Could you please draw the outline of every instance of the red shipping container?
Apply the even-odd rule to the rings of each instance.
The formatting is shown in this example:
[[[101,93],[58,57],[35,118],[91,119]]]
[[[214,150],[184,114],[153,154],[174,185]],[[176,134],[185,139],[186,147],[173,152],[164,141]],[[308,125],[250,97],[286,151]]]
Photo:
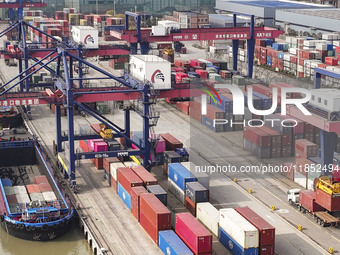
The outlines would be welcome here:
[[[256,127],[246,127],[244,128],[243,137],[246,139],[256,144],[261,147],[270,147],[271,143],[271,136],[267,133]]]
[[[287,162],[282,164],[283,168],[281,169],[283,169],[282,173],[289,178],[289,179],[294,181],[294,174],[295,164],[291,162]]]
[[[99,152],[108,151],[108,146],[106,142],[95,142],[94,145],[94,150],[95,152]]]
[[[282,134],[277,131],[274,130],[268,127],[264,126],[262,127],[260,127],[260,129],[270,135],[271,143],[271,147],[281,147],[283,145],[282,142]]]
[[[40,193],[41,192],[39,188],[38,184],[28,184],[30,185],[26,185],[26,189],[28,194],[36,193]]]
[[[174,150],[178,148],[183,148],[183,143],[169,133],[165,133],[167,134],[160,134],[161,137],[165,140],[166,144],[166,150]],[[194,105],[199,102],[192,101],[190,105],[191,108],[191,105]]]
[[[310,190],[301,190],[299,194],[299,204],[301,205],[305,208],[310,212],[312,212],[325,211],[325,209],[323,207],[316,203],[315,199],[316,195],[314,191]]]
[[[145,186],[152,185],[157,185],[158,183],[157,179],[147,170],[142,166],[136,166],[131,168],[134,173],[142,180]]]
[[[43,175],[41,176],[36,176],[34,177],[35,183],[36,184],[45,183],[49,183],[47,177]]]
[[[111,184],[110,184],[113,190],[117,193],[118,191],[117,181],[114,179],[112,175],[110,175]]]
[[[318,189],[316,191],[316,198],[315,196],[316,202],[318,204],[326,209],[331,212],[340,211],[340,196],[334,196],[327,193],[322,190]]]
[[[117,177],[118,181],[126,191],[126,193],[127,191],[130,195],[131,187],[139,186],[143,186],[143,181],[133,172],[131,168],[127,167],[122,167],[118,169]]]
[[[340,54],[340,47],[336,47],[335,49],[335,53],[336,53]]]
[[[119,162],[121,161],[116,157],[111,157],[113,158],[104,158],[103,161],[103,167],[106,171],[110,173],[110,163],[114,163]]]
[[[87,152],[89,152],[88,146],[86,142],[84,141],[86,140],[79,140],[79,146],[82,150],[82,151],[86,153]]]
[[[295,145],[295,149],[302,152],[306,159],[307,158],[312,157],[316,157],[317,155],[318,150],[318,146],[317,145],[313,143],[308,140],[304,139],[299,139],[301,140],[296,140]]]
[[[272,245],[268,246],[263,246],[259,247],[259,254],[262,255],[274,255],[275,253],[275,245]]]
[[[152,225],[158,230],[164,230],[171,229],[171,214],[169,210],[155,195],[151,193],[146,193],[148,194],[140,194],[140,212],[143,212],[147,218],[151,221]]]
[[[225,119],[225,112],[222,110],[212,105],[208,104],[207,105],[207,112],[206,117],[213,120],[216,119]]]
[[[176,78],[176,83],[181,83],[184,78],[188,78],[188,75],[186,73],[182,72],[177,72],[175,76]]]
[[[196,207],[195,203],[191,200],[190,199],[190,198],[186,196],[185,199],[185,207],[192,215],[196,217]]]
[[[239,213],[255,227],[259,230],[259,247],[264,246],[275,245],[275,228],[266,221],[252,210],[248,207],[236,207],[235,210]]]
[[[140,219],[140,195],[148,192],[144,187],[140,186],[136,187],[131,188],[130,197],[131,195],[131,211],[133,215],[137,220],[139,223]]]
[[[334,66],[338,65],[338,60],[336,58],[332,57],[325,57],[325,64],[329,65]]]
[[[195,71],[198,75],[199,73],[200,79],[207,79],[208,75],[207,71],[200,69],[196,69]]]
[[[175,216],[175,225],[176,233],[182,240],[191,250],[196,255],[206,253],[212,253],[212,234],[202,225],[196,219],[196,218],[189,213],[177,213]]]
[[[40,192],[44,192],[53,191],[51,185],[48,183],[41,183],[39,184],[38,184]]]
[[[96,159],[91,159],[94,164],[98,170],[104,169],[103,168],[103,158],[94,158]]]
[[[141,225],[151,238],[158,246],[158,231],[156,227],[154,225],[141,210],[140,213],[140,223]]]

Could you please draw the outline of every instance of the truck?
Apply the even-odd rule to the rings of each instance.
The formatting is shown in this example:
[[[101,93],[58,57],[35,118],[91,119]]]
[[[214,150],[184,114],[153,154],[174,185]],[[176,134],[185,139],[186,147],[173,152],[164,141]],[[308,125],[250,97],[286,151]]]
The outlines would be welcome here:
[[[339,222],[339,218],[336,216],[339,216],[339,212],[337,209],[330,211],[325,208],[318,203],[316,199],[317,192],[321,193],[323,196],[327,195],[332,196],[321,190],[314,191],[312,190],[291,189],[287,191],[288,197],[288,202],[292,205],[298,208],[300,212],[308,214],[314,218],[318,224],[320,224],[322,227],[337,226]]]

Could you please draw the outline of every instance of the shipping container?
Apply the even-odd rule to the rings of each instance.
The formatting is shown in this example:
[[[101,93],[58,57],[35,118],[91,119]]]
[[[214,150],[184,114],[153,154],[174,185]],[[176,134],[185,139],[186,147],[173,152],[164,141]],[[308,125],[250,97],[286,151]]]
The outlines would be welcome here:
[[[110,173],[114,180],[117,181],[117,173],[118,175],[119,168],[125,167],[125,165],[123,163],[119,162],[113,162],[115,163],[110,163]]]
[[[171,63],[157,56],[147,55],[130,55],[130,74],[135,78],[143,82],[148,81],[152,83],[154,89],[171,89]]]
[[[166,206],[167,206],[167,192],[159,185],[151,185],[147,186],[147,191],[153,194]]]
[[[224,209],[221,209],[220,212],[219,224],[221,228],[227,232],[241,247],[245,249],[252,248],[257,248],[259,245],[259,235],[258,230],[233,208],[228,208]]]
[[[73,40],[77,43],[83,44],[87,49],[98,49],[99,45],[98,38],[98,29],[88,26],[72,26],[72,30],[71,31]]]
[[[208,190],[202,185],[198,182],[190,182],[186,184],[186,186],[185,193],[188,198],[196,204],[196,203],[205,202],[209,202],[209,190]]]
[[[126,191],[122,185],[118,182],[117,186],[118,192],[119,197],[120,197],[129,209],[131,210],[131,197],[129,193],[129,192]]]
[[[183,143],[177,139],[172,135],[169,133],[165,133],[167,134],[160,134],[161,137],[165,140],[166,146],[166,150],[169,151],[174,150],[178,148],[183,148]]]
[[[147,170],[142,166],[136,166],[131,168],[134,173],[142,180],[145,186],[152,185],[157,185],[158,183],[157,179]]]
[[[156,226],[153,223],[143,212],[144,211],[140,211],[140,223],[141,225],[151,238],[158,246],[158,230]]]
[[[127,191],[129,195],[132,187],[139,186],[143,186],[143,181],[130,169],[132,168],[125,167],[123,168],[119,168],[117,176],[118,178],[118,180],[117,180],[126,191]]]
[[[178,187],[176,183],[169,178],[168,179],[168,191],[173,194],[176,199],[180,201],[184,206],[185,203],[185,194],[183,190]]]
[[[35,184],[45,183],[49,183],[46,176],[42,175],[44,176],[35,176],[34,179],[35,180]]]
[[[148,192],[145,188],[141,186],[136,186],[138,187],[132,187],[131,190],[130,194],[131,198],[131,211],[133,215],[137,220],[139,223],[140,219],[139,217],[140,209],[140,195]]]
[[[179,163],[172,163],[168,165],[168,175],[171,180],[175,182],[178,187],[184,191],[185,191],[186,183],[188,182],[192,182],[197,181],[196,177],[192,174],[183,166]]]
[[[243,137],[246,139],[256,144],[261,147],[270,147],[271,143],[271,136],[267,133],[261,130],[261,128],[257,127],[246,127],[244,128]]]
[[[166,255],[194,255],[191,251],[185,244],[178,236],[174,231],[170,230],[165,230],[167,231],[159,231],[159,247],[162,252]]]
[[[248,207],[236,207],[235,210],[240,214],[254,226],[259,230],[259,245],[261,246],[265,246],[274,245],[275,243],[275,228],[266,221],[252,210]]]
[[[322,211],[326,210],[323,207],[316,203],[315,199],[316,195],[316,192],[311,190],[301,190],[299,194],[299,204],[301,205],[310,212],[315,212]]]
[[[193,162],[187,161],[189,162],[181,162],[181,164],[197,178],[198,182],[202,185],[208,190],[209,190],[209,188],[210,176],[206,173],[200,170],[200,167],[195,165]]]
[[[153,194],[150,193],[146,194],[144,193],[140,195],[140,212],[143,212],[145,215],[150,221],[157,229],[158,230],[167,230],[171,228],[171,216],[170,212],[164,204]]]
[[[340,211],[340,196],[338,195],[331,195],[323,191],[324,190],[317,189],[316,191],[316,195],[315,200],[318,204],[326,209],[331,212],[333,212]]]
[[[215,236],[218,236],[219,220],[219,212],[212,204],[208,202],[203,202],[205,203],[198,203],[196,207],[196,216],[198,220],[204,224],[206,228],[210,230]]]
[[[48,183],[39,183],[38,185],[40,192],[42,192],[53,191],[51,185]]]
[[[245,249],[232,238],[225,230],[220,227],[219,228],[219,233],[218,238],[219,236],[219,241],[227,248],[232,255],[258,255],[258,249],[256,248],[251,248]]]
[[[178,235],[191,250],[196,255],[206,253],[212,253],[212,236],[210,232],[204,227],[189,213],[177,213],[175,220],[176,232]]]

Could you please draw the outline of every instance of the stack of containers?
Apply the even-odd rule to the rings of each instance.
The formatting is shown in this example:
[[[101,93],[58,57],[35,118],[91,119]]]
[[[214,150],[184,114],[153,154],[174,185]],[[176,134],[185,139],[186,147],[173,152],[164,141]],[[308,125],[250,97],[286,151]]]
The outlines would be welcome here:
[[[28,203],[31,201],[28,194],[27,195],[27,191],[24,185],[16,185],[18,186],[13,186],[14,193],[16,197],[16,199],[19,204],[23,204]]]
[[[259,240],[259,234],[257,229],[243,217],[233,208],[229,208],[220,210],[219,227],[219,241],[233,254],[258,254]]]
[[[205,202],[209,202],[209,190],[204,187],[203,185],[198,182],[189,182],[186,184],[185,197],[185,206],[189,211],[191,213],[195,216],[196,216],[196,211],[197,203]]]
[[[316,164],[307,158],[317,157],[318,149],[317,145],[305,139],[295,141],[295,162],[296,166],[294,176],[294,181],[303,187],[307,189],[313,189],[314,183],[314,179],[319,177],[322,172],[312,171],[308,171],[310,165]]]
[[[196,182],[197,178],[192,174],[183,166],[179,163],[170,163],[172,164],[168,164],[168,189],[184,206],[185,202],[186,184],[189,182]]]
[[[195,176],[200,184],[208,190],[209,190],[210,186],[210,176],[206,173],[202,171],[200,171],[200,168],[193,163],[194,162],[181,162],[182,166],[184,166],[189,172]]]
[[[191,118],[199,122],[201,122],[201,103],[199,99],[197,98],[196,97],[194,101],[191,101],[190,105],[189,114]]]
[[[161,201],[153,194],[149,193],[148,194],[142,193],[144,194],[140,194],[140,223],[141,225],[156,244],[158,245],[158,232],[162,230],[171,230],[171,213]]]
[[[204,224],[206,228],[210,230],[216,237],[218,237],[219,223],[219,212],[212,204],[208,202],[203,202],[205,203],[199,203],[197,204],[196,215],[197,219]]]
[[[35,176],[35,184],[38,184],[40,190],[43,197],[45,201],[50,202],[56,200],[57,200],[57,198],[55,194],[50,185],[46,176],[42,175],[43,176]]]
[[[175,217],[175,225],[176,233],[195,255],[212,254],[212,236],[210,232],[204,227],[189,213],[178,213]]]
[[[157,185],[158,183],[157,179],[148,171],[142,166],[135,166],[131,167],[132,171],[142,180],[145,187],[149,186],[150,185]]]
[[[270,157],[273,158],[277,158],[281,157],[284,139],[283,140],[283,135],[282,135],[278,132],[265,126],[264,126],[260,128],[260,129],[270,135],[270,141],[271,139],[270,148],[271,152],[270,153]],[[288,154],[289,152],[289,158],[291,155],[291,147],[289,146]]]
[[[220,119],[224,119],[229,122],[228,123],[223,125],[216,125],[215,129],[216,128],[222,128],[223,126],[223,130],[224,132],[233,131],[233,127],[231,127],[230,123],[233,118],[234,117],[232,113],[233,109],[233,102],[232,95],[230,94],[225,94],[220,94],[219,96],[221,100],[222,104],[221,104],[219,99],[215,94],[214,96],[210,98],[210,105],[218,108],[222,110],[225,117]],[[203,121],[203,117],[202,115],[202,119]]]
[[[17,205],[18,203],[15,192],[14,191],[14,187],[13,189],[12,183],[10,179],[1,179],[1,182],[4,189],[8,204],[10,211],[9,213],[16,213],[17,211]]]
[[[126,166],[123,163],[119,162],[111,162],[110,165],[110,184],[113,189],[117,194],[118,190],[118,173],[120,168],[124,168]]]
[[[130,210],[131,210],[131,195],[130,197],[132,187],[141,186],[143,186],[143,183],[141,179],[128,167],[123,167],[118,169],[118,173],[117,175],[118,181],[117,186],[118,194]]]
[[[201,120],[201,122],[202,124],[210,129],[215,132],[222,132],[226,131],[226,124],[220,125],[214,125],[214,120],[216,119],[220,119],[224,120],[226,115],[224,111],[222,109],[218,108],[213,105],[207,104],[207,110],[206,115],[202,115]]]
[[[137,220],[139,223],[140,219],[140,198],[141,194],[148,193],[149,193],[145,188],[141,186],[136,186],[138,187],[132,187],[131,190],[130,194],[131,198],[131,211],[133,215]]]
[[[114,157],[110,158],[104,158],[103,162],[104,174],[104,179],[108,181],[108,182],[111,187],[111,178],[110,171],[111,163],[119,163],[120,161],[117,157]]]
[[[264,255],[274,255],[275,253],[275,228],[248,207],[238,207],[234,209],[241,215],[256,228],[258,229],[259,233],[259,254]]]
[[[44,201],[44,198],[39,188],[39,185],[37,184],[29,184],[31,185],[26,185],[26,189],[31,201]]]
[[[259,127],[245,127],[244,130],[243,134],[244,142],[244,149],[251,152],[257,156],[258,157],[262,159],[270,158],[271,152],[271,135],[264,131]]]
[[[174,231],[170,230],[166,230],[164,231],[159,231],[159,247],[162,252],[167,255],[169,254],[184,255],[194,255],[191,251],[185,244],[178,236]]]

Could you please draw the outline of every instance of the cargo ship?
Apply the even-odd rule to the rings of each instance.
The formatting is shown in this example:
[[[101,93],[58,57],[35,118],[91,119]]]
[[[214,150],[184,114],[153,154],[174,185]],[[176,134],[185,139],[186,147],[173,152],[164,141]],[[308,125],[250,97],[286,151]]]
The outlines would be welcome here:
[[[22,120],[21,114],[16,107],[12,106],[3,106],[1,107],[0,108],[0,126],[2,126],[4,128],[14,128],[19,126],[22,125],[23,121]]]
[[[28,133],[24,134],[19,134],[14,137],[9,130],[3,130],[0,144],[0,216],[2,228],[8,233],[18,238],[35,241],[46,241],[54,239],[66,233],[73,225],[73,220],[75,213],[69,200],[62,187],[54,176],[53,170],[39,141],[33,137],[28,138]],[[10,139],[6,139],[7,133]]]

